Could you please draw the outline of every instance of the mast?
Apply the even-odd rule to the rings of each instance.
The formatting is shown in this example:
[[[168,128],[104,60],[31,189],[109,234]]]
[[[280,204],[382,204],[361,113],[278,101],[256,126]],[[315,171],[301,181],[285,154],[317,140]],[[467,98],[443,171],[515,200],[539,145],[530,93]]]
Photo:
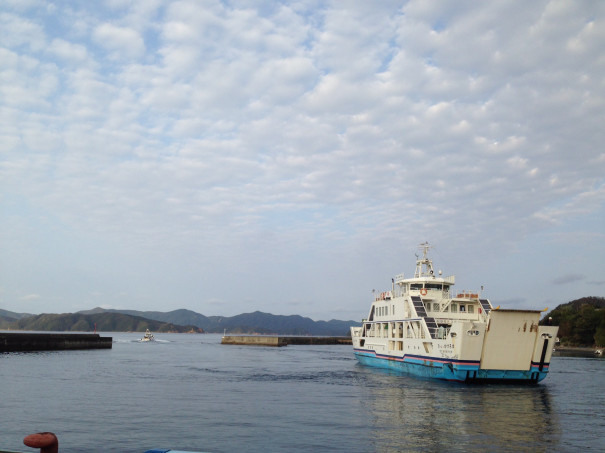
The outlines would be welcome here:
[[[432,262],[428,257],[428,251],[430,248],[429,242],[419,244],[419,248],[423,253],[422,259],[416,255],[417,258],[415,274],[414,275],[415,278],[428,277],[434,277],[434,272]]]

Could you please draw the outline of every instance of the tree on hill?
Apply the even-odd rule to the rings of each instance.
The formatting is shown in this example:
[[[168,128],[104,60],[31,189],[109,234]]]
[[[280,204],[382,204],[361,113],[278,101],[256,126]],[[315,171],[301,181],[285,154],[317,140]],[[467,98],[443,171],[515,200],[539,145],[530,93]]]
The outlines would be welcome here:
[[[542,322],[543,323],[547,322],[549,318],[552,318],[552,324],[560,326],[558,335],[562,344],[573,346],[605,346],[605,298],[597,297],[585,297],[561,305],[546,315]]]

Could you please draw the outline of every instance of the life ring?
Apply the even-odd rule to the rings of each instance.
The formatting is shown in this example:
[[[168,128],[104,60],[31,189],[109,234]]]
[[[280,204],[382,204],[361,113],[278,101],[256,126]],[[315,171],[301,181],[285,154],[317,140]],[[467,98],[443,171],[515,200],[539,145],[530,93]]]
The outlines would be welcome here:
[[[421,290],[420,288],[420,294],[423,295],[427,295],[427,290],[426,288],[422,288]]]

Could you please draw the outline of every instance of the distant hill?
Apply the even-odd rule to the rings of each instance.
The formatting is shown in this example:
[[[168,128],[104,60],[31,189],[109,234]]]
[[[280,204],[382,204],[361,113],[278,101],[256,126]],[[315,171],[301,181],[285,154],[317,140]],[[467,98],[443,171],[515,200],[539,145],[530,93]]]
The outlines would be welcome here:
[[[334,320],[328,321],[317,321],[297,315],[275,315],[258,311],[229,317],[219,316],[206,316],[187,309],[180,309],[167,312],[105,309],[99,307],[71,314],[45,314],[37,315],[19,314],[0,309],[0,329],[52,331],[93,331],[95,323],[98,331],[142,331],[149,329],[155,332],[186,332],[191,330],[218,333],[223,333],[226,329],[229,333],[338,336],[350,336],[350,326],[360,326],[359,322]]]
[[[95,330],[109,332],[142,332],[147,329],[157,332],[167,332],[181,333],[188,332],[203,333],[203,329],[190,325],[185,326],[118,313],[101,312],[92,314],[75,313],[61,314],[43,314],[26,317],[0,326],[4,329],[42,331],[70,331],[89,332]]]
[[[229,317],[219,316],[206,316],[187,309],[180,309],[167,312],[105,309],[97,307],[93,309],[72,314],[51,314],[33,315],[0,310],[0,329],[55,331],[93,331],[95,323],[98,331],[142,331],[149,329],[155,332],[206,332],[221,333],[225,330],[229,333],[299,335],[350,336],[350,326],[359,326],[360,322],[335,320],[325,321],[317,321],[297,315],[275,315],[258,311]],[[573,346],[605,346],[605,297],[584,297],[558,306],[544,317],[541,324],[548,322],[548,318],[552,318],[552,324],[559,326],[559,337],[562,344]]]
[[[255,311],[256,312],[242,314],[231,317],[214,317],[210,318],[213,322],[212,331],[221,332],[225,329],[230,332],[235,333],[248,333],[255,330],[259,333],[269,333],[299,335],[350,336],[350,326],[359,326],[360,322],[335,320],[327,321],[314,321],[309,318],[296,315],[285,316],[283,315],[276,315]]]
[[[14,319],[12,320],[20,319],[26,317],[34,316],[35,315],[24,313],[19,313],[11,312],[6,310],[0,309],[0,318],[7,319]]]
[[[599,297],[584,297],[559,306],[547,314],[541,322],[542,324],[549,322],[549,318],[552,318],[552,325],[559,325],[559,331],[558,335],[562,344],[572,346],[605,346],[605,298]]]
[[[18,313],[13,312],[1,309],[0,310],[0,329],[9,329],[11,324],[15,322],[20,319],[33,316],[32,314]]]
[[[190,325],[199,327],[206,331],[209,331],[208,327],[212,325],[212,322],[205,316],[190,310],[180,309],[168,312],[148,311],[127,310],[105,309],[97,307],[97,308],[91,310],[78,312],[84,314],[113,313],[117,313],[140,317],[153,320],[180,325]]]
[[[231,333],[245,333],[301,335],[350,336],[350,325],[359,326],[360,322],[352,321],[340,321],[336,320],[326,321],[314,321],[309,318],[296,315],[275,315],[258,311],[251,313],[240,314],[232,317],[214,316],[208,317],[186,309],[181,309],[168,312],[123,310],[106,310],[98,308],[82,313],[88,313],[101,311],[124,314],[177,324],[198,326],[206,332],[223,333],[224,329]]]

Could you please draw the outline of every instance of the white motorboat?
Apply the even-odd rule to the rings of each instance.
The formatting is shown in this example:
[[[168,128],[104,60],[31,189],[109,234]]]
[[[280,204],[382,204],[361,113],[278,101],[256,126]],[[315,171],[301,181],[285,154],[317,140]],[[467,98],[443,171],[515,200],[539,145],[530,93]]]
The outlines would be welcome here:
[[[151,330],[147,329],[144,336],[142,337],[140,341],[145,342],[154,341],[154,335],[149,331]]]

